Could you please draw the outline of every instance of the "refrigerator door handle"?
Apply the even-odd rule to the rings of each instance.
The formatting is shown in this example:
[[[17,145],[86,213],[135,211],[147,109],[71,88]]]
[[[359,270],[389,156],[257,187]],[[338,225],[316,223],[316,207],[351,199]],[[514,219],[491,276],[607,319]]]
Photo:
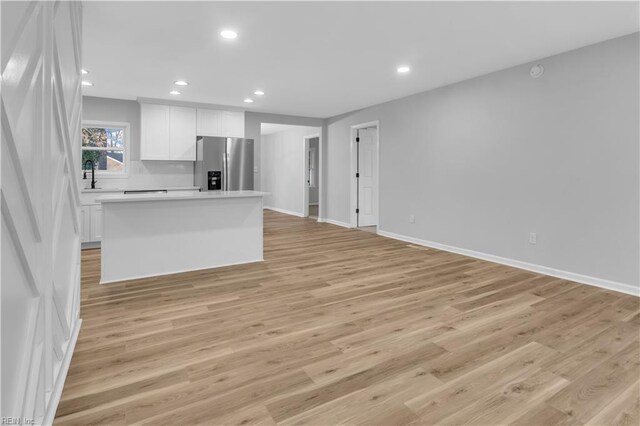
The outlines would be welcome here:
[[[224,189],[225,191],[229,191],[229,164],[231,143],[230,142],[230,138],[226,138],[225,141],[224,165],[225,175],[225,180]]]
[[[229,191],[229,173],[230,175],[229,168],[229,155],[227,152],[225,155],[226,177],[226,180],[225,191]]]
[[[222,155],[222,165],[223,169],[222,173],[223,177],[222,190],[225,191],[227,190],[228,181],[227,170],[227,142],[225,138],[225,144],[224,151]]]

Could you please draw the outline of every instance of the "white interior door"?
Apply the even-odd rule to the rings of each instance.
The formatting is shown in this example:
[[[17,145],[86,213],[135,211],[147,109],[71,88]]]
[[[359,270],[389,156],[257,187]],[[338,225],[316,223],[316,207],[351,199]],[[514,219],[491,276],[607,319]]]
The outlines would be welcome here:
[[[378,225],[377,197],[378,173],[378,160],[377,156],[378,152],[377,145],[378,141],[377,128],[373,127],[359,130],[358,135],[359,139],[357,152],[358,196],[357,205],[358,226],[374,226]]]

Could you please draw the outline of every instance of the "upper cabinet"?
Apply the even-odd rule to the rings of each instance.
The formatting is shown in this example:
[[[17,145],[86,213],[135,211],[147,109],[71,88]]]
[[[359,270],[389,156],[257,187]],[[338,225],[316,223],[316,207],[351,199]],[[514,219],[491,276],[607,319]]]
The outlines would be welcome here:
[[[218,110],[205,109],[197,108],[197,136],[222,136],[222,111]]]
[[[171,107],[165,105],[145,104],[141,104],[141,160],[171,160],[171,142],[170,127]]]
[[[209,109],[183,107],[145,103],[141,103],[141,160],[155,160],[196,161],[196,136],[202,136],[244,137],[244,111],[228,111]]]
[[[183,161],[196,161],[196,112],[193,108],[177,107],[171,106],[170,130],[171,148],[171,159]]]
[[[196,109],[190,108],[142,103],[141,108],[141,160],[158,160],[191,161],[196,161]]]
[[[244,137],[244,112],[240,111],[227,111],[197,108],[197,136],[204,136]]]
[[[224,134],[221,136],[244,138],[244,129],[245,125],[244,120],[244,112],[232,111],[223,111],[223,130]]]

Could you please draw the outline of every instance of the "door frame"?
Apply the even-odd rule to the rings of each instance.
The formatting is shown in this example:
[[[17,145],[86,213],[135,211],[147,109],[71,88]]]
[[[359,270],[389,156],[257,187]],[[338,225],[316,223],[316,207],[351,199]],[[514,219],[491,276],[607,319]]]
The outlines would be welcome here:
[[[303,136],[303,142],[304,146],[303,155],[304,168],[303,191],[303,210],[304,217],[309,217],[309,187],[307,184],[307,177],[309,174],[309,139],[318,138],[319,140],[318,147],[320,151],[321,141],[322,142],[321,132],[319,132]],[[320,221],[320,213],[321,198],[320,196],[322,187],[321,182],[321,155],[319,158],[319,167],[318,190],[319,194],[318,201],[318,216],[317,220]],[[320,152],[317,152],[316,155],[320,155]]]
[[[378,220],[378,227],[380,220],[379,183],[380,169],[380,127],[379,120],[375,120],[350,126],[350,152],[351,150],[350,169],[351,174],[350,181],[350,225],[353,229],[358,227],[358,220],[356,212],[357,204],[357,191],[358,191],[356,175],[357,165],[357,153],[356,136],[359,129],[375,127],[377,130],[377,135],[375,151],[376,151],[376,164],[375,195],[376,199],[375,204]]]

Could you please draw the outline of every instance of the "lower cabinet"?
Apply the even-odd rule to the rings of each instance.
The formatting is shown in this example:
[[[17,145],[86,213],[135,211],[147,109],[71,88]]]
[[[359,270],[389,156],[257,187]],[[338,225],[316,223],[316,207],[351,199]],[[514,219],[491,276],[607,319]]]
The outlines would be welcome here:
[[[101,240],[102,234],[102,208],[101,203],[97,205],[85,205],[81,206],[81,242],[85,243],[98,242]]]
[[[102,237],[102,205],[100,204],[91,206],[91,231],[90,235],[91,237],[91,241],[100,241]]]
[[[90,236],[91,232],[91,219],[90,221],[91,213],[91,206],[83,205],[81,208],[81,240],[82,243],[92,241]]]

